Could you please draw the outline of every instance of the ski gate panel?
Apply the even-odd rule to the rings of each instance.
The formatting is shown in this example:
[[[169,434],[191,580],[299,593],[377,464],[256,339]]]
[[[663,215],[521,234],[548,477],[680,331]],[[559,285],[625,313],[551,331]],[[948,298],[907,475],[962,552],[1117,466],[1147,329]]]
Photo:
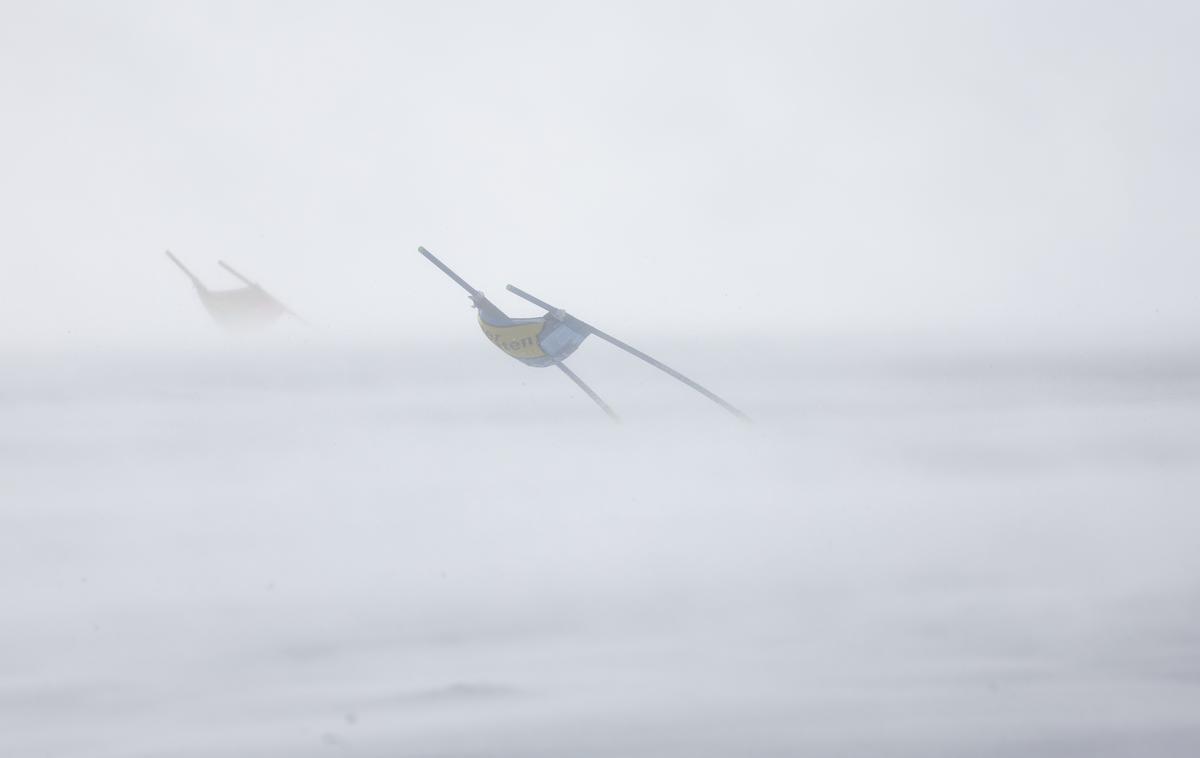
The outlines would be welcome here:
[[[534,359],[547,357],[538,339],[545,325],[545,320],[540,318],[524,323],[502,326],[497,326],[486,322],[481,318],[479,322],[483,332],[495,345],[511,356],[520,359]]]

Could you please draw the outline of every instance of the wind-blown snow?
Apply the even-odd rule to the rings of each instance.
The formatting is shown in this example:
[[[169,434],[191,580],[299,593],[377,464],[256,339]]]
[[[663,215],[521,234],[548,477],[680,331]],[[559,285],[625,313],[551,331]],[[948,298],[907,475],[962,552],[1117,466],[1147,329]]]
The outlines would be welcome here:
[[[0,749],[5,755],[99,758],[134,756],[644,756],[821,755],[864,756],[1193,755],[1200,744],[1200,530],[1200,367],[1172,354],[1039,356],[931,351],[908,359],[870,349],[759,351],[714,345],[665,345],[657,354],[744,406],[757,422],[748,427],[652,370],[589,344],[574,365],[627,420],[615,427],[558,373],[530,371],[489,353],[400,345],[384,348],[6,356],[0,379]]]

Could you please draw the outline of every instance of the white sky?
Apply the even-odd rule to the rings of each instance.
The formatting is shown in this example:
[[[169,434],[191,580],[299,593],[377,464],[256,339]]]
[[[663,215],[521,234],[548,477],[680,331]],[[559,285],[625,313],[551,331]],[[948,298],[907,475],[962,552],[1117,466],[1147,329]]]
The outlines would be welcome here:
[[[749,4],[745,3],[21,3],[0,5],[0,343],[155,338],[210,330],[188,284],[161,254],[169,247],[212,284],[232,283],[214,263],[224,257],[326,328],[379,336],[461,333],[472,320],[462,293],[414,252],[423,243],[513,313],[529,312],[502,289],[510,281],[618,333],[633,327],[713,336],[750,331],[999,331],[1189,338],[1200,332],[1197,189],[1200,173],[1200,4],[1059,2]]]

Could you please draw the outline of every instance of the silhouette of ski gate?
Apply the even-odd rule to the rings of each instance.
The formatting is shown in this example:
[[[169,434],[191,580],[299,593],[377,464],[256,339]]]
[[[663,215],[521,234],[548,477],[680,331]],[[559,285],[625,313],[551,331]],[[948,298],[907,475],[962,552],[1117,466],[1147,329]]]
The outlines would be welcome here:
[[[478,311],[479,323],[485,335],[498,347],[511,356],[533,367],[555,366],[576,384],[614,421],[619,420],[615,412],[577,375],[564,364],[565,359],[575,351],[587,337],[593,335],[612,344],[672,376],[716,403],[743,421],[750,421],[746,414],[700,384],[645,353],[550,304],[512,285],[506,285],[507,290],[546,311],[544,317],[512,319],[424,247],[417,247],[420,253],[469,293],[473,305]]]
[[[209,288],[196,276],[169,250],[165,254],[192,282],[206,310],[218,325],[228,330],[240,330],[255,326],[264,326],[285,314],[289,315],[307,326],[308,322],[259,285],[237,271],[224,261],[218,261],[219,265],[242,282],[246,286],[228,290],[214,290]]]

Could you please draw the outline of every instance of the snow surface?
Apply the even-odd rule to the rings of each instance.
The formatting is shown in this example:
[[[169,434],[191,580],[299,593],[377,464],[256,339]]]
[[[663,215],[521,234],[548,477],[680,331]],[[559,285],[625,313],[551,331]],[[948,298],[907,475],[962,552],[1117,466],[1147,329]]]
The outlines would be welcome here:
[[[528,370],[496,352],[411,345],[6,354],[0,378],[0,755],[76,758],[206,756],[1023,756],[1196,755],[1200,738],[1200,363],[1172,353],[1072,354],[830,345],[722,345],[642,345],[745,408],[757,421],[749,427],[648,368],[590,342],[571,363],[626,419],[616,427],[557,372]]]

